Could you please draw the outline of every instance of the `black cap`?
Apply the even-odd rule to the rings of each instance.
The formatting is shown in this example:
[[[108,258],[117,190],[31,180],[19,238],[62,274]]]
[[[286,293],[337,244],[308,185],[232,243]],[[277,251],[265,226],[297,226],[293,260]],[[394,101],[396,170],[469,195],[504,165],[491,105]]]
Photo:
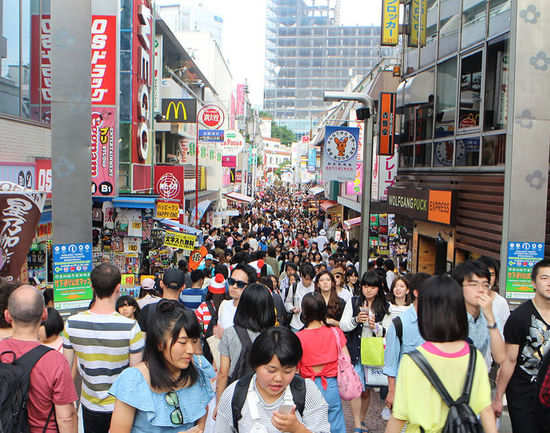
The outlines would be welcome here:
[[[173,289],[180,289],[185,283],[185,274],[179,270],[174,268],[170,268],[164,272],[163,278],[163,282],[168,288]]]

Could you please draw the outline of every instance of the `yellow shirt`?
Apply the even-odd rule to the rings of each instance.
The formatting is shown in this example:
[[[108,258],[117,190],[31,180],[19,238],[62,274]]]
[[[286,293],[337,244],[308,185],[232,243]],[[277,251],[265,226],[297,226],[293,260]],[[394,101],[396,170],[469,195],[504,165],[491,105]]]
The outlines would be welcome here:
[[[420,431],[419,425],[423,427],[426,433],[432,433],[441,432],[447,419],[448,408],[439,395],[422,372],[408,355],[404,355],[401,361],[397,379],[393,410],[393,418],[408,421],[406,433],[416,433]],[[458,399],[462,393],[469,359],[469,348],[467,343],[461,351],[454,353],[446,353],[439,350],[432,343],[428,342],[417,349],[426,358],[443,383],[450,395],[454,400]],[[482,354],[477,350],[477,355],[475,372],[470,400],[470,406],[477,415],[491,404],[491,393],[487,369]]]

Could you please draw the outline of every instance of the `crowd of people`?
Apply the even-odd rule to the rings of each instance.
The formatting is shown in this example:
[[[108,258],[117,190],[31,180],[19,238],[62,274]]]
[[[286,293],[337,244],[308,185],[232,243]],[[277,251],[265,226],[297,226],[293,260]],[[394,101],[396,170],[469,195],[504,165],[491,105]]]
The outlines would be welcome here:
[[[94,267],[90,277],[95,296],[88,309],[63,320],[52,304],[52,296],[31,286],[2,281],[0,287],[0,384],[24,385],[27,370],[28,401],[25,409],[0,415],[3,431],[22,431],[23,422],[31,433],[55,432],[76,433],[80,419],[84,433],[177,432],[346,433],[343,401],[350,401],[354,433],[367,433],[369,403],[376,397],[385,401],[386,432],[440,432],[456,416],[489,433],[496,432],[505,399],[515,433],[550,433],[550,408],[544,405],[545,382],[550,389],[550,260],[539,261],[532,270],[534,297],[511,311],[498,286],[499,263],[487,256],[458,264],[450,276],[406,272],[404,265],[384,256],[371,260],[360,275],[359,243],[348,239],[338,222],[321,213],[310,214],[287,190],[268,190],[245,212],[221,228],[203,227],[208,253],[198,268],[191,271],[182,257],[155,279],[143,279],[139,299],[120,295],[121,272],[109,262]],[[0,401],[14,405],[12,393],[0,390]],[[3,371],[4,365],[20,369]]]

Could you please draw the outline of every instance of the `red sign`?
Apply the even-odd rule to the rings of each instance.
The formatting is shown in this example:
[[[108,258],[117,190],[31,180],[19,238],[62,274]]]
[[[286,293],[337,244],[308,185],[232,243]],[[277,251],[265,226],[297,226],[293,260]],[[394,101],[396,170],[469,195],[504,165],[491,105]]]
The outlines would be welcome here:
[[[236,166],[236,156],[222,156],[222,167],[235,168]]]
[[[154,168],[154,192],[159,195],[162,199],[171,200],[178,200],[183,206],[184,194],[184,167],[180,165],[176,166],[166,166],[156,165]]]
[[[152,38],[152,25],[151,0],[134,0],[133,9],[133,55],[132,110],[132,162],[137,163],[142,163],[148,160],[150,144],[150,138],[149,123],[151,112],[151,78]]]
[[[31,29],[32,33],[31,42],[31,60],[30,89],[31,119],[49,123],[51,112],[50,113],[52,77],[51,58],[51,22],[49,14],[38,15],[34,13],[31,18]]]
[[[204,125],[212,129],[219,129],[223,125],[225,118],[223,110],[219,107],[215,105],[206,105],[200,110],[200,114],[199,121]]]
[[[92,192],[94,196],[115,196],[115,179],[117,155],[117,148],[115,140],[115,125],[118,123],[116,115],[117,111],[115,107],[99,107],[95,106],[92,110],[91,117],[91,166]]]
[[[44,191],[48,193],[47,198],[52,198],[52,168],[51,159],[47,158],[39,159],[35,159],[36,175],[36,189],[39,191]]]
[[[242,183],[242,170],[238,170],[237,172],[236,170],[235,182],[238,183]]]
[[[112,106],[116,105],[116,85],[117,53],[116,45],[117,33],[116,16],[94,15],[92,19],[91,34],[91,99],[92,105],[105,105]]]

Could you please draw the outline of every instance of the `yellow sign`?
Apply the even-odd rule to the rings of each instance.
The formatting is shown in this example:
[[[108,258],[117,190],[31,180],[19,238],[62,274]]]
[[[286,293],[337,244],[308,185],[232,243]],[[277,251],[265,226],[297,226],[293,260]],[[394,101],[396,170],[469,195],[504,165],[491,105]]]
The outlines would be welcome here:
[[[157,202],[156,209],[156,218],[165,218],[175,220],[179,220],[179,204],[174,202]]]
[[[409,34],[408,47],[422,47],[426,45],[427,10],[427,0],[412,0],[410,7],[410,17]]]
[[[121,287],[124,288],[131,288],[135,286],[135,275],[133,274],[122,274],[121,277]]]
[[[166,231],[165,236],[164,242],[164,246],[167,246],[178,249],[182,249],[191,251],[195,248],[196,236],[177,232],[171,231]]]
[[[399,18],[400,0],[383,0],[382,5],[382,14],[381,45],[390,46],[394,46],[398,45],[399,35]]]

